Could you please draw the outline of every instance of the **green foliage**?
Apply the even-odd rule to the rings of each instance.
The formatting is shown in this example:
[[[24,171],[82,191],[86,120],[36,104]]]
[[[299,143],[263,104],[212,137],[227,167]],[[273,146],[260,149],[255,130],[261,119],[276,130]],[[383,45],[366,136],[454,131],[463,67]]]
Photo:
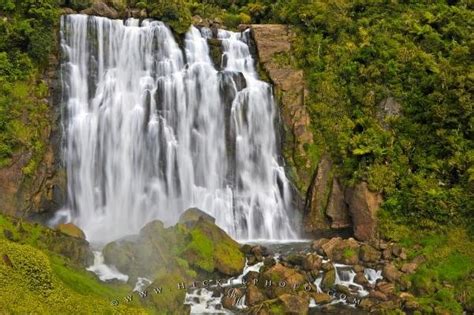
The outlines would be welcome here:
[[[384,193],[387,201],[383,207],[397,221],[432,228],[433,224],[462,223],[472,226],[473,193],[473,130],[472,107],[473,67],[470,61],[474,13],[464,0],[451,5],[442,1],[421,3],[376,1],[292,1],[276,1],[273,10],[275,20],[297,26],[297,35],[293,51],[300,66],[305,72],[310,93],[310,109],[315,139],[322,139],[334,159],[340,175],[349,183],[365,180],[371,189]],[[401,106],[401,115],[386,118],[380,104],[389,97],[395,99]]]

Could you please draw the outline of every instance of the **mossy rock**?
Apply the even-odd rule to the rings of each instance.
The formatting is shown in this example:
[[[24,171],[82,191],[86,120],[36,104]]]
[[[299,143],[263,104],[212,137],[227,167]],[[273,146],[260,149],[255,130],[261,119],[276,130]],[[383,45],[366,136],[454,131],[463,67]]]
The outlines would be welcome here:
[[[331,288],[334,286],[335,280],[335,269],[331,269],[325,273],[321,284],[321,287],[326,290]]]
[[[212,272],[215,270],[225,275],[234,276],[241,273],[245,264],[245,259],[244,255],[240,250],[240,245],[226,234],[226,233],[214,224],[209,221],[199,220],[194,226],[190,232],[190,241],[185,247],[182,253],[182,257],[186,259],[190,264],[199,268],[207,272]]]
[[[78,238],[85,239],[86,237],[84,233],[80,228],[75,225],[71,223],[67,223],[65,224],[61,224],[57,226],[57,230],[67,235]]]

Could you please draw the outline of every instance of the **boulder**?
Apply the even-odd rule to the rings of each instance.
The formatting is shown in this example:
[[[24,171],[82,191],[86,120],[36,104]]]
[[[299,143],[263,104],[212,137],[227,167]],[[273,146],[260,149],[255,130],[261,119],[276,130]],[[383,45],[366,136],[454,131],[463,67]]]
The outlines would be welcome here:
[[[333,229],[338,229],[351,227],[352,223],[351,216],[350,218],[349,210],[344,198],[344,192],[342,187],[337,178],[333,178],[332,187],[329,199],[329,202],[326,210],[326,214],[330,219],[330,227]]]
[[[282,304],[285,314],[299,314],[303,315],[308,313],[309,305],[309,299],[308,297],[304,297],[292,294],[284,294],[278,297]]]
[[[391,282],[395,282],[399,281],[401,276],[401,272],[391,263],[387,263],[383,268],[382,274],[384,278]]]
[[[359,256],[359,258],[364,262],[373,263],[377,262],[380,258],[381,254],[378,250],[367,244],[365,244],[360,247]]]
[[[60,231],[60,232],[70,236],[82,239],[86,239],[86,237],[84,233],[80,228],[75,225],[71,223],[67,223],[63,224],[59,224],[57,227],[57,230]]]
[[[260,281],[261,285],[267,284],[267,294],[272,297],[276,297],[282,294],[287,293],[289,289],[296,287],[296,290],[303,290],[303,286],[306,282],[306,279],[304,275],[293,268],[285,267],[281,263],[277,263],[277,264],[264,272]],[[280,283],[285,283],[285,287],[280,287]]]
[[[181,215],[178,222],[182,224],[189,225],[193,225],[199,220],[204,220],[214,224],[216,219],[203,211],[197,208],[190,208],[181,214]]]
[[[324,274],[324,275],[323,279],[321,283],[321,287],[323,290],[327,290],[331,289],[334,285],[335,281],[335,270],[333,269],[328,271]]]
[[[214,219],[198,209],[192,209],[184,213],[177,225],[165,228],[162,221],[155,220],[145,225],[140,231],[138,235],[112,242],[106,245],[103,250],[105,263],[115,265],[119,271],[129,275],[131,279],[141,276],[151,277],[165,266],[176,263],[176,258],[180,259],[182,263],[194,272],[202,275],[215,272],[225,276],[236,276],[242,272],[245,262],[244,254],[240,250],[240,245],[229,237],[225,232],[213,223]]]
[[[105,2],[100,1],[99,2],[95,2],[92,6],[80,12],[81,14],[92,15],[100,16],[105,17],[112,19],[116,19],[119,18],[119,14],[115,9],[108,6]]]
[[[355,238],[361,241],[366,241],[374,239],[375,237],[377,221],[376,215],[382,200],[382,198],[380,194],[369,191],[366,182],[362,182],[351,188],[347,188],[345,192],[345,199],[349,206],[349,210],[352,218],[353,230]]]
[[[259,288],[254,285],[249,285],[248,287],[247,285],[246,298],[246,304],[249,306],[253,306],[262,302],[266,299],[265,295],[259,289]]]
[[[315,254],[309,254],[304,257],[302,264],[303,269],[309,271],[317,271],[321,268],[322,262],[322,258]]]
[[[378,104],[376,116],[379,122],[382,126],[385,129],[389,129],[390,125],[390,119],[392,119],[399,116],[401,112],[401,105],[392,97],[387,97],[387,98],[383,100]]]
[[[351,238],[347,239],[343,239],[339,237],[333,238],[324,244],[322,248],[327,257],[333,261],[342,263],[347,264],[354,265],[358,263],[359,259],[359,243],[355,240]]]
[[[331,296],[325,293],[313,292],[311,295],[311,296],[315,301],[316,304],[321,305],[331,302],[332,298]]]

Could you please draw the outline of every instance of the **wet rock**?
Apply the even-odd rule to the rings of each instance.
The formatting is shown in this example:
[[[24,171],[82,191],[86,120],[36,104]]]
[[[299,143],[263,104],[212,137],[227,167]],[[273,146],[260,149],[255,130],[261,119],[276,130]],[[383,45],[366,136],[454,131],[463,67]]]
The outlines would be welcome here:
[[[304,257],[302,265],[303,269],[309,271],[319,270],[321,268],[322,262],[322,258],[315,254],[309,254]]]
[[[349,206],[349,210],[352,218],[353,229],[355,238],[361,241],[367,241],[375,238],[377,221],[376,214],[382,201],[381,195],[370,191],[369,190],[366,182],[361,182],[354,187],[346,189],[345,194],[345,199]]]
[[[262,302],[266,299],[265,295],[255,286],[250,284],[247,288],[246,295],[246,304],[249,306],[253,306]]]
[[[251,266],[255,264],[259,262],[258,261],[257,258],[253,255],[249,256],[247,256],[247,263],[250,267]]]
[[[386,301],[388,300],[387,296],[382,292],[377,290],[373,290],[369,292],[369,297],[377,300]]]
[[[336,284],[335,286],[335,290],[339,293],[344,294],[347,298],[347,296],[351,296],[352,294],[351,290],[346,286],[340,284]]]
[[[363,286],[365,286],[369,284],[369,283],[363,272],[358,272],[355,277],[354,280],[354,282]]]
[[[362,261],[370,263],[374,263],[378,261],[380,259],[381,255],[381,254],[378,250],[367,244],[365,244],[360,247],[359,256],[359,257]]]
[[[329,239],[323,238],[313,241],[312,246],[311,244],[312,249],[314,249],[318,254],[323,255],[324,255],[324,251],[322,247],[325,243],[329,242]]]
[[[263,262],[265,267],[269,267],[267,268],[274,266],[276,263],[275,259],[272,257],[269,256],[265,258]]]
[[[244,293],[242,289],[236,288],[229,288],[224,291],[224,294],[222,298],[222,306],[227,309],[234,309],[238,301],[243,297]]]
[[[303,284],[307,282],[305,276],[293,268],[286,267],[281,264],[282,263],[278,263],[266,271],[262,274],[261,285],[263,285],[263,283],[267,284],[267,293],[270,295],[275,297],[288,292],[288,288],[298,287],[296,288],[300,289]],[[284,287],[279,285],[284,283]]]
[[[282,303],[285,313],[286,314],[306,314],[308,313],[309,303],[309,299],[304,297],[292,294],[284,294],[280,296],[279,295],[279,299]]]
[[[245,279],[246,283],[253,284],[259,283],[255,281],[258,280],[259,276],[260,276],[259,272],[254,271],[249,271],[244,277],[244,281]]]
[[[396,282],[400,280],[401,274],[401,273],[393,264],[389,263],[384,266],[382,273],[383,277],[391,282]]]
[[[348,239],[342,239],[338,237],[332,239],[323,245],[322,246],[324,252],[332,261],[339,262],[346,264],[354,265],[358,263],[359,259],[359,243],[352,238]]]
[[[86,237],[84,233],[80,228],[75,225],[71,223],[67,223],[65,224],[60,224],[57,226],[57,230],[60,231],[60,232],[70,236],[75,237],[82,239],[85,239]]]
[[[207,221],[213,224],[215,223],[215,218],[211,216],[203,211],[197,208],[190,208],[181,214],[181,215],[178,222],[185,225],[190,226],[191,226],[197,222],[198,220],[202,220]]]
[[[330,227],[333,229],[339,229],[344,228],[351,227],[352,223],[350,216],[348,207],[344,199],[344,192],[342,187],[337,178],[333,178],[332,187],[328,205],[326,210],[326,214],[330,219]]]
[[[103,250],[105,262],[116,266],[119,271],[129,275],[132,279],[144,275],[152,275],[156,273],[168,264],[174,264],[177,256],[182,259],[196,272],[216,272],[228,276],[234,276],[241,273],[245,262],[244,255],[240,250],[240,245],[229,237],[226,233],[214,224],[207,216],[189,216],[185,214],[181,215],[187,220],[182,220],[185,224],[180,223],[175,226],[165,228],[161,221],[155,220],[145,225],[140,231],[139,235],[127,238],[107,244]],[[195,217],[194,221],[188,218]]]
[[[331,302],[332,298],[331,296],[325,293],[312,292],[311,297],[315,300],[316,304],[321,305]]]
[[[324,271],[329,271],[334,269],[334,268],[333,264],[329,262],[326,262],[321,265],[321,269]]]
[[[333,269],[328,271],[324,274],[321,284],[322,289],[325,290],[331,289],[334,285],[335,281],[335,270]]]
[[[361,265],[355,265],[354,264],[353,269],[356,273],[364,273],[364,269],[366,269]]]
[[[297,266],[302,265],[305,258],[305,256],[301,254],[291,254],[288,256],[283,258],[285,262],[286,262],[294,266]]]
[[[248,244],[244,244],[243,246],[242,244],[241,251],[245,254],[251,254],[251,250],[253,246]]]

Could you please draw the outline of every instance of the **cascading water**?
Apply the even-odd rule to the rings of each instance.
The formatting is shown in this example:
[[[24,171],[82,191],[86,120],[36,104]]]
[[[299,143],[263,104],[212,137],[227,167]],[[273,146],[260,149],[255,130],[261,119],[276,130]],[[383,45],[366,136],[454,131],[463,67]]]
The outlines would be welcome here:
[[[290,184],[278,159],[275,119],[276,115],[271,86],[258,80],[248,43],[248,32],[236,33],[220,30],[217,37],[222,41],[223,52],[221,70],[217,71],[210,58],[206,37],[212,32],[191,27],[185,37],[182,51],[169,30],[162,22],[130,19],[126,22],[82,15],[62,16],[61,24],[63,105],[64,109],[65,153],[68,181],[68,205],[75,223],[83,228],[89,240],[103,242],[137,232],[144,224],[153,219],[159,219],[172,225],[185,209],[194,205],[215,217],[217,224],[237,239],[296,239],[297,234],[290,221],[292,217]]]

